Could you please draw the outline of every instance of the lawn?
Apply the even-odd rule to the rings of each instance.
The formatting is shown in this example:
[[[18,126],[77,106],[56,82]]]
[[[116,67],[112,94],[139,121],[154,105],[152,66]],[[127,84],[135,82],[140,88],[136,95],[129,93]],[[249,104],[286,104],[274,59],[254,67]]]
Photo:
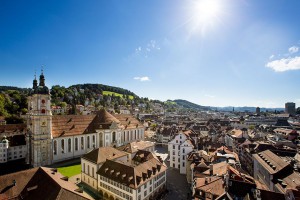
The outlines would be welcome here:
[[[81,173],[81,164],[78,164],[74,165],[62,167],[59,167],[57,168],[58,170],[62,175],[70,177]]]
[[[103,91],[103,95],[110,95],[114,94],[114,96],[119,96],[123,98],[123,94],[121,94],[109,91]],[[131,95],[129,95],[129,99],[131,99],[131,100],[135,98]]]

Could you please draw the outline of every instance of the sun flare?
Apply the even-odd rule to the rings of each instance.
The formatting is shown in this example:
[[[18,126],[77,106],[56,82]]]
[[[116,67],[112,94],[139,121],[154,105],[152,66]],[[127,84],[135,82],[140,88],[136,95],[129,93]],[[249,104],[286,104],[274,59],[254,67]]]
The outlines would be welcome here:
[[[194,0],[191,6],[192,7],[191,12],[191,18],[190,20],[193,32],[195,31],[199,31],[199,30],[204,34],[207,29],[212,27],[216,25],[220,20],[220,19],[222,12],[222,6],[220,0]]]

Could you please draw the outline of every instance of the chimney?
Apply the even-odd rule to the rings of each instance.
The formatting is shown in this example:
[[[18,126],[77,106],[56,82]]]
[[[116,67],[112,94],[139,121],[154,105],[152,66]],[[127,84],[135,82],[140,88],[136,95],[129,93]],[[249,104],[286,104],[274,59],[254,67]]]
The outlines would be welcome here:
[[[211,164],[209,165],[210,169],[210,176],[214,175],[213,174],[213,164]]]
[[[205,185],[208,184],[208,177],[205,177]]]

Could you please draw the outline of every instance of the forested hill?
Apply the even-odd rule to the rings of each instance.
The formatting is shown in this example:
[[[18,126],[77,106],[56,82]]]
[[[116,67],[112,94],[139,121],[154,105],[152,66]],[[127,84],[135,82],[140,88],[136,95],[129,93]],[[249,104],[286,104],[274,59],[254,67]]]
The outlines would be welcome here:
[[[176,102],[176,104],[185,108],[193,109],[198,110],[209,110],[209,108],[204,106],[199,105],[188,101],[187,100],[177,99],[172,101]]]
[[[79,89],[90,90],[96,93],[102,93],[104,91],[108,91],[117,93],[125,95],[129,95],[136,96],[134,93],[128,90],[118,87],[111,86],[100,84],[78,84],[68,87],[71,88],[75,88]]]

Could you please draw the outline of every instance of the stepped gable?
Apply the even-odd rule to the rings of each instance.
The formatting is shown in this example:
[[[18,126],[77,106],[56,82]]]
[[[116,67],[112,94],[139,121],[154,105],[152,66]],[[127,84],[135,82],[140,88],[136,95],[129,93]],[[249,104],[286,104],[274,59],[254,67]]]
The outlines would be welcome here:
[[[124,157],[122,156],[127,156],[127,154],[114,148],[110,147],[102,147],[91,151],[83,156],[82,158],[90,161],[97,164],[105,162],[108,159],[113,160],[117,158]]]
[[[94,132],[93,130],[89,130],[88,128],[94,119],[96,115],[54,115],[56,116],[52,116],[52,134],[54,138],[68,136],[77,135]]]
[[[133,116],[129,114],[115,114],[114,117],[120,122],[122,126],[124,126],[125,129],[129,129],[144,128],[144,126]]]

